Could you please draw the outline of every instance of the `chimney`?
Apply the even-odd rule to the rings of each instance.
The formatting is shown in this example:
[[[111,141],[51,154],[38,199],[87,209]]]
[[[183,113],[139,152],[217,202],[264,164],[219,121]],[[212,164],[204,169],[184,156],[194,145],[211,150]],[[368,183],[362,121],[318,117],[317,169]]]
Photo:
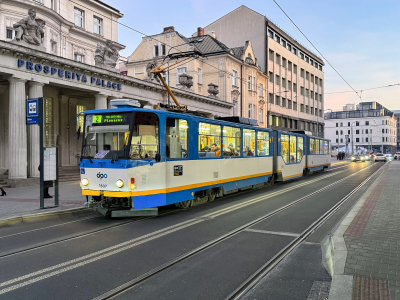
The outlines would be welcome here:
[[[200,27],[198,27],[197,30],[197,36],[203,36],[204,34],[204,28]]]
[[[176,31],[175,30],[174,26],[170,26],[168,27],[164,27],[163,32],[167,32],[165,31],[170,30]]]

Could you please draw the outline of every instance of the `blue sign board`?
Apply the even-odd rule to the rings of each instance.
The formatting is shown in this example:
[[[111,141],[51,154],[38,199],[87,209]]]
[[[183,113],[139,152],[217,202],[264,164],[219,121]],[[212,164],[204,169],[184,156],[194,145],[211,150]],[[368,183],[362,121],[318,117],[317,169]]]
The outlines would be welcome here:
[[[38,99],[30,99],[26,101],[26,124],[29,125],[38,124],[39,108],[39,106]]]

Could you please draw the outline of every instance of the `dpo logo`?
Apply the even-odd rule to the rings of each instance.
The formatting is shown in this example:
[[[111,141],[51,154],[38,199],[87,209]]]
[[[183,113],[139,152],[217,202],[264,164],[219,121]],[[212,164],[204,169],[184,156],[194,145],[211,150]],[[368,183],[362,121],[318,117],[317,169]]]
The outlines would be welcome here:
[[[107,178],[107,174],[103,174],[99,172],[97,175],[97,178],[101,179],[106,178]]]

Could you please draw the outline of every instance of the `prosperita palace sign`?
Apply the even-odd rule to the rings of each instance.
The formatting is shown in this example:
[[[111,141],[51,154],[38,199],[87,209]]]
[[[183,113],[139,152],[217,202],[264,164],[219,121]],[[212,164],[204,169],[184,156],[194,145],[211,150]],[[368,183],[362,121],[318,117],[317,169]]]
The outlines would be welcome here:
[[[68,79],[72,81],[78,81],[84,83],[88,83],[93,84],[104,87],[116,90],[121,90],[123,85],[113,82],[94,77],[89,77],[84,74],[73,72],[68,71],[63,69],[52,67],[40,64],[35,64],[29,61],[27,62],[21,59],[18,59],[18,68],[22,68],[25,66],[27,70],[35,71],[39,73],[41,72],[54,76],[58,76],[59,78],[63,78]]]

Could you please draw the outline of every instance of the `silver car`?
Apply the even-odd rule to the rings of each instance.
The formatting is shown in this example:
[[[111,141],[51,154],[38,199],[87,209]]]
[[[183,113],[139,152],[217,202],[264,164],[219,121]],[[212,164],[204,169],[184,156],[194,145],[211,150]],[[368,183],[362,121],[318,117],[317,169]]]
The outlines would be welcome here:
[[[386,156],[385,155],[381,153],[377,153],[374,157],[374,161],[376,162],[381,161],[386,162],[387,160]]]

